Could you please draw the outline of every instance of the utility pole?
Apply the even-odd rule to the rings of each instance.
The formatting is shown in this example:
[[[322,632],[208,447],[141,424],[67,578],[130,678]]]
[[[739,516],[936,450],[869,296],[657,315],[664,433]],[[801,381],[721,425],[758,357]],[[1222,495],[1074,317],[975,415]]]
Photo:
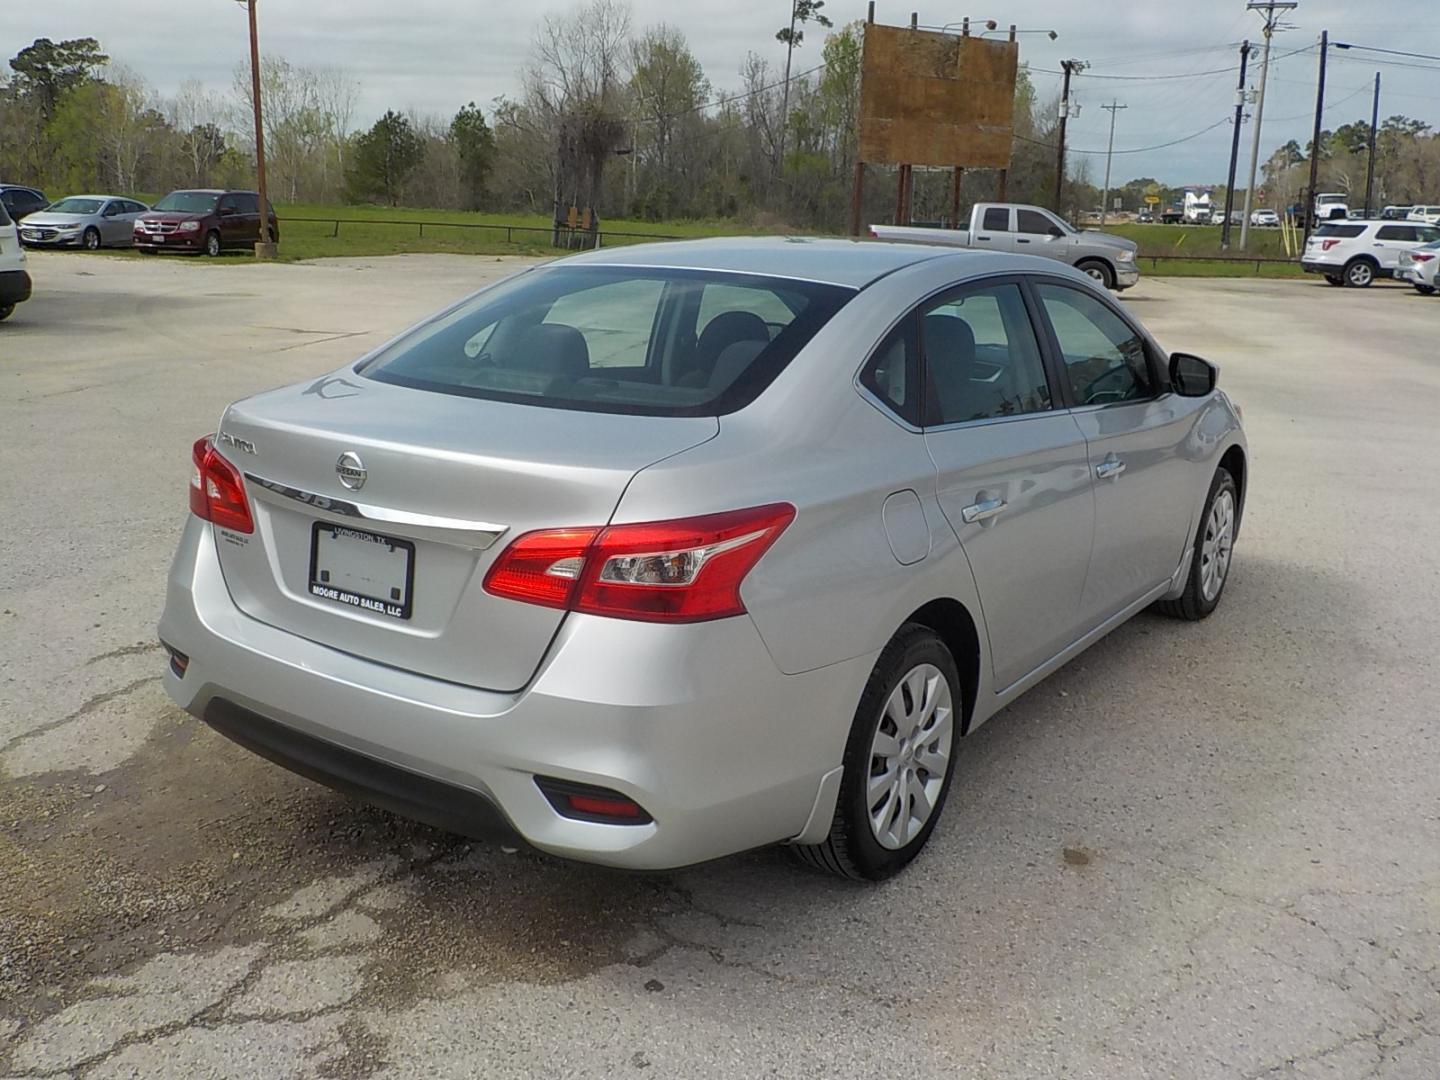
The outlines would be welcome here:
[[[790,91],[791,71],[798,0],[791,0],[791,11],[782,97],[782,113],[780,126],[779,151],[777,166],[777,175],[783,171],[788,127],[788,104]]]
[[[269,215],[269,207],[264,149],[264,137],[262,115],[261,80],[256,9],[256,0],[242,0],[248,8],[252,77],[252,94],[257,167],[257,182],[260,217],[260,239],[254,249],[256,259],[269,259],[276,255],[277,246],[272,239]]]
[[[1372,109],[1372,122],[1370,127],[1365,201],[1366,215],[1368,219],[1371,213],[1377,138],[1378,110],[1381,79],[1381,74],[1378,70],[1375,75]]]
[[[1246,72],[1250,45],[1247,39],[1241,44],[1239,74],[1236,97],[1235,114],[1233,124],[1232,145],[1228,172],[1227,189],[1221,238],[1221,251],[1229,250],[1231,226],[1231,218],[1234,200],[1234,187],[1236,174],[1245,100],[1245,88]],[[1244,216],[1248,219],[1248,213]]]
[[[1127,104],[1122,106],[1112,99],[1112,104],[1100,106],[1111,113],[1109,136],[1107,148],[1105,176],[1101,204],[1101,209],[1099,226],[1103,229],[1106,219],[1109,196],[1111,173],[1111,166],[1116,118],[1118,111],[1128,108]]]
[[[1054,208],[1057,213],[1062,213],[1062,191],[1065,173],[1065,144],[1067,120],[1071,114],[1070,89],[1072,74],[1088,66],[1085,62],[1073,59],[1062,60],[1063,78],[1062,100],[1060,104],[1056,174],[1054,193]],[[1073,110],[1077,116],[1079,112],[1078,107]]]
[[[1322,128],[1328,45],[1328,29],[1321,34],[1316,107],[1310,154],[1310,164],[1308,186],[1308,197],[1309,203],[1305,217],[1304,239],[1308,239],[1313,227],[1313,220],[1316,215],[1315,202],[1319,160],[1321,153],[1320,139]]]
[[[1265,97],[1272,36],[1277,24],[1276,12],[1292,10],[1298,6],[1297,0],[1250,0],[1246,9],[1262,12],[1264,20],[1264,44],[1252,143],[1252,153],[1242,219],[1239,247],[1243,250],[1247,247],[1249,224],[1252,208],[1261,138]]]

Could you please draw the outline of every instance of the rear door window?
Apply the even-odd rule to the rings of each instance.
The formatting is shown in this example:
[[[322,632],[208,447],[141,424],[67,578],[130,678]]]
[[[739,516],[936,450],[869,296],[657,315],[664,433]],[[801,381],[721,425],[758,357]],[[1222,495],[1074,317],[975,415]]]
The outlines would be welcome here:
[[[983,217],[983,230],[1003,232],[1009,231],[1009,209],[1000,207],[990,207],[985,210]]]
[[[920,329],[925,367],[925,424],[938,425],[1042,412],[1051,408],[1051,394],[1036,335],[1019,286],[1014,282],[968,289],[925,307]]]
[[[527,273],[484,292],[413,331],[358,370],[377,380],[445,393],[555,407],[655,415],[721,415],[751,402],[855,292],[835,285],[718,272],[633,267],[561,266]]]

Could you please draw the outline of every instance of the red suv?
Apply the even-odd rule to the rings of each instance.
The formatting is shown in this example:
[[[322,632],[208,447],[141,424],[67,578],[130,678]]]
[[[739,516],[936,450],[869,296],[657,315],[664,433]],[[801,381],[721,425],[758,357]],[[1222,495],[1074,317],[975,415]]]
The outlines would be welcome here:
[[[133,232],[134,247],[149,255],[163,250],[174,250],[218,256],[224,249],[251,249],[260,238],[259,196],[254,191],[229,191],[205,189],[174,191],[166,195],[136,221]],[[278,226],[274,208],[269,206],[269,217],[272,241],[279,241]]]

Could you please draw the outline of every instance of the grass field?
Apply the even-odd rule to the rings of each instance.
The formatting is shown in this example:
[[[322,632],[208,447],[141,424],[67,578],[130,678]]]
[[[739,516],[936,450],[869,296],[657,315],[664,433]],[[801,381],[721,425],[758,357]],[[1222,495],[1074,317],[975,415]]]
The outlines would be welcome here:
[[[277,204],[282,242],[279,255],[285,262],[327,257],[427,253],[553,255],[549,219],[546,215],[496,214],[425,209],[311,204]],[[1105,230],[1132,239],[1140,246],[1142,273],[1158,276],[1300,276],[1298,265],[1261,264],[1211,261],[1220,257],[1285,259],[1279,229],[1251,229],[1247,252],[1238,251],[1238,227],[1232,230],[1232,250],[1221,255],[1219,226],[1184,226],[1116,224]],[[650,240],[762,233],[773,231],[726,220],[650,221],[602,220],[603,246],[646,242]],[[1176,261],[1173,257],[1207,258],[1202,262]]]

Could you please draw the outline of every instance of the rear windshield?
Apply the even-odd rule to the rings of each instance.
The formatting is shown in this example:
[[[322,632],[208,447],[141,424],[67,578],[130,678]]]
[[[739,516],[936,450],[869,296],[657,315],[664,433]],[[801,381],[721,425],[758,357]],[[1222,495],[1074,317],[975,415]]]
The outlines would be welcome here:
[[[382,382],[445,393],[561,408],[667,416],[720,415],[751,402],[855,292],[839,286],[731,273],[633,267],[563,266],[527,273],[482,293],[415,330],[357,370]]]
[[[214,210],[219,197],[216,193],[196,191],[175,191],[165,196],[151,207],[156,211],[192,213],[206,213]]]
[[[98,213],[102,204],[100,200],[70,197],[53,204],[46,209],[52,212],[87,215]]]
[[[1364,231],[1365,225],[1343,224],[1325,224],[1317,227],[1313,235],[1317,237],[1352,238],[1360,236]]]

